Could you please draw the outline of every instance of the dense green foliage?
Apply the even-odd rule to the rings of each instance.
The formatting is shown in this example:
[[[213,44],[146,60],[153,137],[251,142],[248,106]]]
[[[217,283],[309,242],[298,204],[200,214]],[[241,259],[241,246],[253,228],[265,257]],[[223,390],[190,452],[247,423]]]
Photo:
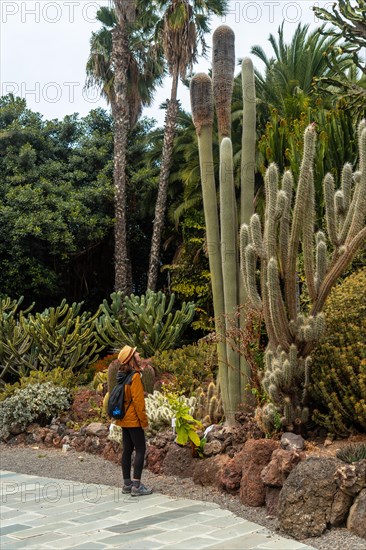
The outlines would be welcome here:
[[[200,343],[185,346],[174,350],[169,350],[156,353],[151,359],[151,363],[157,373],[171,373],[174,377],[170,383],[171,388],[189,395],[206,381],[214,379],[217,369],[217,357],[215,347],[213,344]]]
[[[0,101],[0,221],[2,229],[0,240],[0,255],[1,259],[0,286],[2,294],[13,296],[25,295],[26,304],[36,299],[38,307],[42,308],[61,299],[62,295],[75,296],[86,293],[89,286],[96,290],[103,276],[109,278],[105,268],[111,265],[110,252],[105,244],[112,227],[112,214],[113,194],[111,184],[112,131],[110,116],[101,110],[95,110],[82,120],[76,115],[66,116],[63,121],[44,121],[40,115],[27,109],[25,101],[11,96],[4,96]],[[96,272],[94,267],[97,262],[104,267],[104,272]]]
[[[331,432],[343,435],[347,434],[350,429],[366,429],[366,267],[351,275],[341,284],[336,287],[331,294],[325,311],[326,319],[326,332],[314,354],[314,363],[311,370],[312,376],[311,394],[315,409],[313,417],[318,424],[323,425]]]
[[[10,96],[0,98],[0,221],[2,228],[0,239],[0,294],[15,298],[24,295],[24,303],[29,306],[34,300],[37,311],[59,303],[64,296],[69,302],[84,300],[88,307],[96,309],[100,302],[113,290],[113,229],[114,219],[113,196],[113,126],[111,116],[101,109],[93,110],[87,117],[67,116],[62,120],[43,121],[42,116],[28,109],[24,100]],[[132,285],[137,293],[146,290],[146,277],[153,211],[156,193],[156,179],[159,168],[157,158],[146,163],[145,156],[152,147],[159,148],[161,136],[155,134],[153,144],[151,135],[154,122],[143,118],[131,133],[128,151],[128,241],[132,265]]]

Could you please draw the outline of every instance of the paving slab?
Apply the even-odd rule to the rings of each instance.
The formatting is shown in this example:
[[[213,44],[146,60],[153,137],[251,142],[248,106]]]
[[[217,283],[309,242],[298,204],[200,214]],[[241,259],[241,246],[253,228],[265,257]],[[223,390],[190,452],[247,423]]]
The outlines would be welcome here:
[[[230,511],[222,509],[215,503],[170,497],[156,493],[143,497],[133,497],[122,495],[120,488],[101,485],[86,484],[3,471],[0,475],[0,501],[2,505],[2,536],[0,541],[2,550],[35,549],[61,550],[66,549],[95,550],[112,548],[138,550],[207,550],[315,550],[297,541],[278,536],[259,525],[236,516]]]

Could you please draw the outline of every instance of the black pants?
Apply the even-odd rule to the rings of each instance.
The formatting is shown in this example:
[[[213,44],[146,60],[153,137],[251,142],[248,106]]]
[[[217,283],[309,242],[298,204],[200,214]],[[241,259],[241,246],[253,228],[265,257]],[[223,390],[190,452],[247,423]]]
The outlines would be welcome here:
[[[122,428],[123,436],[122,468],[123,476],[124,479],[130,479],[131,475],[131,457],[134,450],[135,450],[134,469],[133,475],[134,479],[140,480],[144,463],[144,460],[146,448],[145,436],[143,428],[139,427],[133,427],[131,428]]]

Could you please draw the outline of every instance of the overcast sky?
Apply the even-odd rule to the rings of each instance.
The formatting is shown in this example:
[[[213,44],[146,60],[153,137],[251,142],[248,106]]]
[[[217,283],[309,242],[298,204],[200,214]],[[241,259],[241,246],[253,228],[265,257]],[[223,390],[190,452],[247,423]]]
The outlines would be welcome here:
[[[90,35],[100,27],[94,17],[99,6],[108,5],[108,0],[36,0],[1,0],[0,57],[0,79],[2,95],[11,92],[25,98],[29,107],[41,113],[46,119],[62,118],[66,115],[78,112],[83,117],[92,109],[98,106],[106,108],[106,104],[99,96],[97,91],[85,91],[85,65],[88,57]],[[331,8],[333,2],[316,2],[312,0],[285,1],[277,0],[248,1],[231,0],[229,14],[223,18],[212,18],[212,31],[221,24],[226,23],[234,30],[236,37],[236,57],[240,58],[249,55],[252,45],[260,45],[270,56],[271,50],[268,39],[270,33],[276,34],[280,24],[285,21],[285,38],[290,39],[299,22],[309,23],[312,30],[319,24],[310,8],[315,4]],[[168,77],[162,88],[157,91],[153,107],[144,110],[144,114],[154,117],[162,125],[165,113],[158,107],[169,95],[170,83]],[[178,95],[185,109],[190,110],[188,91],[180,85]],[[206,60],[201,58],[194,68],[195,72],[206,71],[211,64],[210,59]],[[211,46],[211,37],[207,35],[207,43]],[[257,61],[253,57],[253,62],[260,68]]]

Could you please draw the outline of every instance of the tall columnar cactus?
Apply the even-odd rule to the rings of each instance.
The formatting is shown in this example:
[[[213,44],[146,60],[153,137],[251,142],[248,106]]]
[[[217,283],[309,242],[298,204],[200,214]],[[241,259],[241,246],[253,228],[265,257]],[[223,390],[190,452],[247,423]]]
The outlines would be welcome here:
[[[213,56],[212,60],[213,90],[214,98],[217,114],[218,130],[220,142],[224,137],[231,137],[231,100],[233,88],[233,84],[235,64],[235,35],[231,28],[225,25],[220,25],[213,34]]]
[[[240,305],[244,303],[245,295],[239,288],[240,270],[237,237],[239,230],[239,219],[246,220],[252,212],[254,193],[255,133],[255,100],[253,67],[250,60],[245,59],[243,63],[243,95],[251,99],[244,111],[243,128],[243,143],[246,149],[243,153],[242,170],[241,217],[237,213],[233,172],[233,157],[231,139],[231,100],[235,63],[234,32],[224,24],[215,31],[213,39],[213,83],[206,74],[198,74],[191,80],[191,102],[193,119],[198,137],[202,188],[213,296],[216,330],[219,334],[239,323],[236,313]],[[248,396],[246,389],[250,379],[250,370],[244,358],[221,340],[218,344],[219,379],[226,421],[232,424],[239,403],[244,401]],[[213,97],[215,102],[220,143],[220,223],[219,221],[212,147],[213,110]],[[242,315],[239,325],[244,326],[245,320]]]
[[[279,185],[278,169],[275,164],[270,165],[265,176],[266,205],[263,232],[259,216],[255,213],[251,218],[250,223],[242,225],[240,234],[241,266],[245,288],[254,307],[263,311],[269,341],[263,385],[271,400],[261,412],[263,422],[270,432],[279,418],[285,430],[295,430],[308,419],[307,394],[311,364],[311,354],[324,329],[324,319],[322,309],[332,286],[348,265],[357,251],[366,241],[366,121],[362,121],[358,130],[359,158],[359,169],[353,173],[351,165],[346,164],[343,170],[340,188],[336,191],[333,176],[328,173],[324,179],[324,189],[327,235],[322,231],[315,232],[314,225],[315,215],[313,169],[316,137],[315,125],[310,125],[305,132],[303,159],[294,197],[294,182],[290,172],[285,172]],[[299,303],[298,257],[302,249],[306,285],[310,301],[309,311],[301,311]],[[257,271],[258,259],[260,266],[260,280],[258,284]]]

